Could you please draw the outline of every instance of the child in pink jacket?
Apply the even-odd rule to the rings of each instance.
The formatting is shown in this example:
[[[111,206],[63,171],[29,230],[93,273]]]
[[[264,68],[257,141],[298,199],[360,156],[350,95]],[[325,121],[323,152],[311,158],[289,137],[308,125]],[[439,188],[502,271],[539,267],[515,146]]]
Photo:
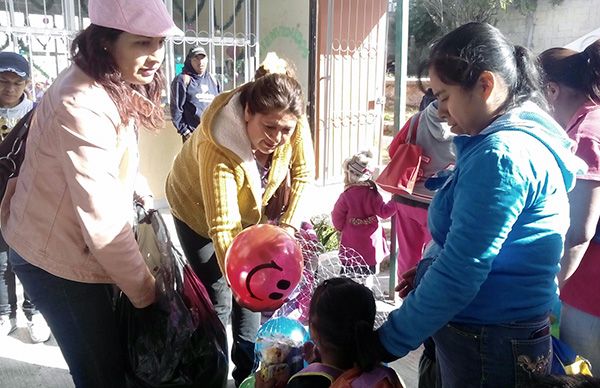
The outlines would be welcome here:
[[[377,217],[390,218],[395,212],[395,206],[392,202],[385,203],[371,178],[374,168],[373,154],[369,151],[362,151],[344,161],[343,166],[345,177],[345,188],[336,203],[332,212],[332,221],[335,228],[341,232],[340,249],[340,258],[343,265],[353,273],[374,274],[376,266],[388,253],[385,235]],[[358,260],[351,260],[358,256]]]

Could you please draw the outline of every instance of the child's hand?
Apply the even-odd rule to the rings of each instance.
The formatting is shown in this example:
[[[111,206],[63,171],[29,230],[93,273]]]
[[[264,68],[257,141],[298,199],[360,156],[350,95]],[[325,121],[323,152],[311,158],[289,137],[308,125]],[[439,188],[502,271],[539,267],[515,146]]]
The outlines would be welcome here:
[[[303,357],[306,362],[310,364],[311,363],[320,361],[320,355],[318,349],[312,341],[309,341],[303,344]]]
[[[414,278],[415,280],[417,266],[414,267],[403,273],[399,282],[395,289],[399,294],[400,298],[405,298],[414,288]]]

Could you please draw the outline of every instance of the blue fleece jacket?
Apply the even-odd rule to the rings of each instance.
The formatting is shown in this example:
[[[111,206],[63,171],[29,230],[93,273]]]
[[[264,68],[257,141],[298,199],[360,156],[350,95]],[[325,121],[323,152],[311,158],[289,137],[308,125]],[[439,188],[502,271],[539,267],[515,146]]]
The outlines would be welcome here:
[[[171,97],[170,106],[172,121],[179,134],[183,136],[192,133],[199,125],[201,116],[204,111],[212,101],[216,95],[220,94],[220,87],[212,74],[207,70],[204,74],[200,75],[191,69],[185,68],[183,73],[177,76],[173,81],[171,85]]]
[[[473,324],[498,324],[519,321],[543,315],[550,311],[556,299],[555,279],[563,249],[564,236],[569,225],[569,206],[567,194],[575,185],[575,175],[586,168],[584,163],[571,152],[571,142],[558,124],[533,103],[527,103],[498,118],[477,136],[457,136],[454,141],[457,153],[456,167],[435,195],[429,209],[429,225],[434,243],[439,246],[436,259],[421,280],[417,288],[409,294],[400,308],[392,312],[379,331],[380,340],[389,353],[401,357],[419,345],[449,321]]]

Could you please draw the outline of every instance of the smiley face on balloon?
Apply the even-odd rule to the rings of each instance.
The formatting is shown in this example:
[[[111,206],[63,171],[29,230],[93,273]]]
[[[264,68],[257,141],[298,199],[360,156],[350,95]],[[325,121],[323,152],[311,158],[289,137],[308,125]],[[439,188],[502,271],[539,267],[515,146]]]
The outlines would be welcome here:
[[[226,275],[236,301],[242,306],[254,311],[272,311],[281,306],[300,281],[303,268],[303,260],[301,248],[292,236],[279,227],[265,224],[252,226],[243,231],[235,237],[227,252],[225,260],[226,270]]]

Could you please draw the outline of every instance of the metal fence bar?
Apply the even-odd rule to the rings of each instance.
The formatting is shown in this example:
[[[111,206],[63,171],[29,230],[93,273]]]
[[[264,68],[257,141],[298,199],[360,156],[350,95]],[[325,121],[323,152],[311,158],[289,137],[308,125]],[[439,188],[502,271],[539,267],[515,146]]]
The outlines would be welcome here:
[[[210,63],[210,68],[217,78],[229,77],[227,84],[231,88],[250,80],[253,76],[260,50],[258,46],[260,19],[259,0],[164,0],[167,9],[186,34],[184,38],[167,39],[165,56],[166,96],[170,97],[170,82],[176,75],[177,56],[184,58],[190,45],[202,45],[206,47]],[[32,66],[32,79],[34,83],[40,79],[38,72],[43,70],[49,73],[49,78],[53,78],[69,64],[65,59],[69,52],[70,43],[74,37],[85,25],[85,3],[80,0],[63,0],[53,3],[28,0],[23,1],[3,0],[0,4],[0,34],[6,34],[8,41],[6,49],[17,51],[29,45],[28,57]],[[51,56],[56,58],[52,64]],[[208,15],[208,22],[203,21]],[[236,11],[243,12],[239,16]],[[220,9],[220,15],[215,15]],[[64,23],[60,25],[61,17]],[[44,51],[39,48],[40,43]],[[215,65],[220,64],[220,69]]]

